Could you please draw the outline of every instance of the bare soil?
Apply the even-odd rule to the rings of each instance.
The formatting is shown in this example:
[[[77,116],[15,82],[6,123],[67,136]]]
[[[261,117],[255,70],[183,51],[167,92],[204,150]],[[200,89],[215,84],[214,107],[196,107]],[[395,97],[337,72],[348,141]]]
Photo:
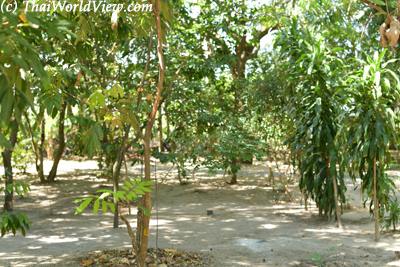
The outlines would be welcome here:
[[[252,166],[244,166],[239,175],[239,184],[231,186],[226,184],[222,173],[210,173],[204,169],[198,170],[188,185],[182,186],[177,184],[175,171],[169,165],[153,164],[158,181],[157,188],[153,193],[154,208],[151,223],[151,236],[150,245],[155,248],[168,248],[205,253],[213,259],[209,266],[388,266],[400,266],[400,261],[396,256],[396,251],[400,251],[400,233],[383,233],[380,243],[373,242],[373,222],[367,209],[362,208],[359,191],[349,182],[348,199],[350,199],[350,209],[346,209],[343,218],[344,229],[337,229],[334,222],[319,218],[314,203],[306,212],[300,200],[296,185],[290,185],[291,197],[278,193],[270,185],[266,163],[259,162]],[[32,227],[26,237],[8,235],[0,240],[0,266],[79,266],[79,260],[91,251],[119,248],[129,248],[130,242],[124,224],[118,229],[112,229],[112,215],[97,215],[87,212],[79,216],[74,215],[74,199],[95,191],[101,186],[112,184],[100,176],[95,161],[61,161],[59,176],[56,183],[51,185],[40,185],[32,174],[29,178],[32,190],[26,198],[16,200],[15,206],[17,210],[26,212],[32,221]],[[140,175],[141,166],[129,167],[128,176]],[[279,189],[279,180],[282,175],[275,171],[275,186]],[[129,220],[135,225],[135,207]],[[51,165],[47,161],[46,169]],[[214,215],[207,215],[208,210]],[[399,175],[395,171],[391,175]]]

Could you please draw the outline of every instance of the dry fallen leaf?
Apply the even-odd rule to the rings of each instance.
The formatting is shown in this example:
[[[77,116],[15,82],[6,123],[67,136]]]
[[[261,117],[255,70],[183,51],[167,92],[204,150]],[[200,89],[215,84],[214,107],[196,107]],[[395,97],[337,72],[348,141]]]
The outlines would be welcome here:
[[[148,256],[146,259],[147,266],[160,267],[166,266],[171,267],[192,267],[196,266],[200,267],[205,266],[209,266],[209,262],[210,258],[205,254],[181,251],[174,249],[157,249],[150,248],[148,251]],[[121,266],[137,266],[137,263],[131,250],[126,249],[122,250],[106,250],[99,252],[90,252],[87,258],[81,261],[81,266],[110,266],[114,267]]]
[[[81,259],[80,265],[84,267],[86,267],[90,266],[94,264],[94,260],[92,259],[83,259],[82,261]]]

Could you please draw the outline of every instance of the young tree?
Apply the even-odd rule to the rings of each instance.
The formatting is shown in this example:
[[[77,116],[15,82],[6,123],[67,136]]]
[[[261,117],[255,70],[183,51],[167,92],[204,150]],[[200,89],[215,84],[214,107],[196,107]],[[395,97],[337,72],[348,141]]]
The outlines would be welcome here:
[[[346,93],[348,97],[347,102],[348,109],[344,117],[343,135],[346,139],[346,152],[350,165],[349,172],[354,179],[358,174],[362,181],[362,191],[367,193],[371,200],[371,210],[373,204],[373,211],[375,222],[375,240],[378,241],[380,237],[380,219],[385,211],[389,211],[390,205],[389,196],[393,191],[395,187],[393,181],[389,178],[385,172],[390,159],[389,146],[397,141],[396,133],[398,129],[396,122],[398,115],[398,111],[396,106],[400,98],[400,81],[398,75],[394,71],[390,69],[390,65],[397,60],[387,60],[386,50],[381,52],[375,52],[373,58],[367,55],[358,62],[358,71],[354,72],[349,78]]]
[[[0,72],[0,144],[5,172],[5,185],[2,189],[5,194],[4,210],[0,215],[0,224],[2,236],[9,231],[15,233],[19,228],[24,235],[29,225],[26,216],[13,212],[14,191],[18,193],[20,185],[14,181],[13,173],[12,158],[13,149],[17,141],[19,129],[21,128],[22,117],[32,103],[32,86],[37,85],[46,88],[49,84],[49,79],[39,56],[38,47],[47,48],[45,44],[46,40],[42,38],[44,32],[50,38],[64,31],[65,27],[55,24],[48,23],[47,18],[39,19],[36,14],[28,14],[22,13],[2,13],[0,16],[2,23],[2,30],[0,33],[0,37],[3,41],[0,44],[1,65]],[[35,83],[35,79],[41,82]]]
[[[290,146],[297,158],[301,176],[300,183],[300,188],[306,195],[310,195],[315,201],[319,209],[319,214],[329,216],[334,213],[337,220],[337,226],[341,227],[339,203],[343,203],[346,199],[344,194],[346,187],[343,179],[344,173],[337,137],[339,126],[338,116],[341,112],[340,79],[343,64],[335,48],[331,46],[324,40],[324,36],[311,26],[307,28],[300,26],[299,22],[295,17],[290,26],[278,37],[277,44],[281,50],[282,58],[287,58],[284,65],[287,70],[287,75],[291,77],[288,83],[289,90],[287,94],[288,114],[294,124],[294,128],[289,140]]]
[[[165,65],[163,48],[164,44],[164,31],[162,25],[161,4],[161,0],[154,0],[153,10],[155,22],[155,27],[157,35],[157,53],[159,74],[156,92],[153,102],[151,111],[148,115],[143,137],[144,151],[144,181],[151,181],[151,149],[150,145],[153,127],[159,108],[164,87]],[[149,192],[146,192],[141,202],[143,209],[138,209],[137,235],[138,243],[138,267],[144,267],[147,254],[149,234],[150,219],[150,215],[145,213],[145,211],[151,212],[151,196]]]

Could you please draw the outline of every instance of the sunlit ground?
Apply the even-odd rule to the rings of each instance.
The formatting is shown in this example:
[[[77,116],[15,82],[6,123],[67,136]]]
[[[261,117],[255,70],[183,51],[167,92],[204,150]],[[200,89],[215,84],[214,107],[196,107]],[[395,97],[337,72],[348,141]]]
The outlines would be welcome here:
[[[214,266],[309,266],[318,265],[319,261],[335,264],[331,266],[400,266],[400,261],[396,259],[394,251],[400,251],[400,234],[388,233],[383,234],[381,242],[375,243],[373,239],[373,226],[368,210],[362,208],[359,190],[353,190],[353,184],[349,181],[348,198],[351,202],[351,209],[345,211],[343,217],[344,229],[337,229],[334,224],[318,217],[315,205],[310,203],[309,211],[305,211],[295,185],[290,185],[291,195],[287,196],[274,192],[269,179],[266,163],[257,162],[255,166],[244,166],[239,177],[239,185],[232,186],[226,185],[225,180],[230,180],[220,172],[211,174],[205,169],[198,170],[193,177],[190,172],[190,185],[182,186],[177,183],[175,171],[169,166],[158,164],[152,168],[157,170],[158,189],[153,192],[154,209],[151,224],[151,246],[179,248],[185,250],[206,252],[214,256]],[[86,194],[93,193],[101,186],[111,185],[99,172],[95,161],[61,161],[58,182],[53,185],[41,185],[36,182],[34,176],[30,177],[32,191],[27,198],[16,200],[16,209],[27,213],[32,221],[32,228],[25,239],[19,235],[15,237],[7,236],[0,240],[0,266],[33,266],[49,264],[60,266],[77,266],[76,258],[83,255],[88,251],[119,247],[129,247],[130,242],[124,227],[114,230],[112,226],[112,215],[95,215],[89,212],[75,217],[73,200]],[[284,176],[276,171],[274,189],[280,189]],[[133,177],[140,174],[141,166],[129,167],[128,175]],[[135,226],[135,215],[128,216]],[[207,210],[213,210],[213,216],[207,216]],[[46,161],[46,169],[50,170],[50,164]],[[399,175],[399,172],[392,171],[391,175]],[[137,211],[132,206],[132,215]],[[35,173],[31,167],[28,172]],[[285,166],[281,166],[282,172]]]

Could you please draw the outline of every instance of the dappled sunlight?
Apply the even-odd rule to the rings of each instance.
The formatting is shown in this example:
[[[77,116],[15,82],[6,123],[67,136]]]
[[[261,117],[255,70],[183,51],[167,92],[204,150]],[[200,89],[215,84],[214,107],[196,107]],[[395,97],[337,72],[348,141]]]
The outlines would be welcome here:
[[[279,226],[278,225],[272,224],[262,224],[264,225],[260,225],[259,228],[264,229],[269,229],[267,230],[275,229]]]
[[[235,243],[239,246],[245,247],[246,248],[257,252],[261,252],[267,249],[267,241],[263,240],[254,239],[242,238],[235,241]]]
[[[360,231],[354,230],[350,230],[335,228],[328,228],[324,229],[304,229],[304,231],[309,232],[317,233],[334,234],[355,234],[360,233]]]
[[[48,244],[64,243],[75,242],[79,240],[78,238],[72,238],[56,236],[51,236],[47,237],[43,237],[38,239],[37,241],[42,242]]]
[[[398,263],[392,259],[394,251],[400,250],[400,233],[385,237],[377,244],[372,243],[371,220],[369,213],[364,209],[355,209],[344,213],[343,220],[345,227],[341,230],[334,227],[334,222],[330,222],[317,216],[318,211],[312,202],[309,206],[309,210],[305,211],[299,201],[276,203],[272,196],[272,188],[267,186],[260,187],[256,184],[266,184],[252,175],[253,167],[246,166],[241,172],[239,179],[240,184],[233,186],[226,185],[222,175],[214,176],[203,170],[196,174],[195,180],[184,186],[177,185],[174,177],[159,182],[157,194],[153,191],[153,208],[150,223],[150,245],[155,246],[156,242],[161,247],[170,247],[208,252],[217,258],[221,255],[232,255],[227,259],[223,259],[226,264],[230,262],[236,266],[269,266],[284,261],[289,267],[294,254],[300,262],[308,261],[312,255],[311,250],[327,257],[350,259],[356,255],[382,254],[381,261],[384,259],[393,266]],[[118,247],[131,247],[125,224],[121,223],[119,229],[112,229],[113,214],[94,214],[89,210],[81,215],[74,215],[74,205],[73,200],[105,187],[112,188],[111,182],[101,178],[96,178],[96,173],[81,162],[76,166],[81,166],[85,169],[78,171],[78,176],[72,175],[73,171],[65,173],[56,184],[50,185],[34,184],[29,197],[16,201],[16,207],[27,212],[33,222],[32,227],[26,238],[19,236],[13,237],[9,235],[0,240],[0,265],[4,260],[23,266],[34,265],[40,263],[56,264],[64,261],[77,253],[82,254],[89,251]],[[132,207],[131,215],[126,215],[132,226],[136,226],[136,207]],[[157,165],[159,178],[169,170],[170,166]],[[129,167],[129,174],[140,171],[139,166]],[[265,166],[256,164],[254,172],[258,172]],[[123,208],[122,212],[127,213],[127,208]],[[7,241],[7,247],[2,243]]]

